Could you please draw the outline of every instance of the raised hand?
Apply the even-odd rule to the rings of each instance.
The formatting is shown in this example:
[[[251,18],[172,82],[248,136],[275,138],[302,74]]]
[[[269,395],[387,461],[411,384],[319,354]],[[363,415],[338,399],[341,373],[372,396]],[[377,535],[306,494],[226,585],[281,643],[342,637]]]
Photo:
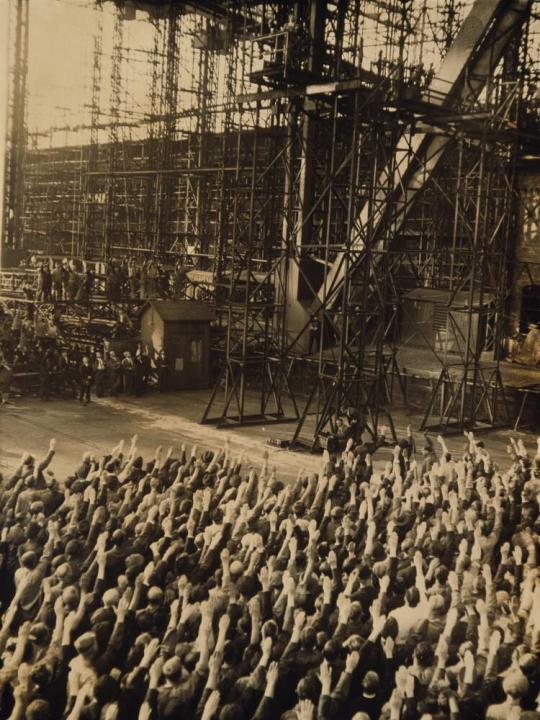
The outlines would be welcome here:
[[[382,639],[382,646],[384,654],[387,659],[391,659],[393,657],[394,649],[394,644],[395,646],[394,640],[390,635]]]
[[[332,595],[333,588],[333,584],[332,580],[329,576],[325,575],[322,582],[323,588],[323,600],[324,604],[330,604]]]
[[[475,662],[474,657],[471,651],[468,650],[464,652],[463,660],[465,668],[465,674],[464,681],[470,684],[474,681],[474,674]]]
[[[450,571],[449,573],[447,582],[452,592],[457,592],[459,589],[459,579],[457,573],[454,571]]]
[[[329,696],[331,694],[332,678],[332,674],[331,667],[327,660],[323,660],[320,666],[319,671],[319,677],[321,684],[321,695],[325,696]]]
[[[219,708],[220,698],[220,692],[215,688],[210,694],[205,704],[203,712],[201,716],[201,720],[211,720],[215,717],[217,712]]]
[[[304,627],[306,620],[306,612],[300,609],[296,609],[294,613],[294,625],[295,629],[300,630]]]
[[[395,684],[396,690],[399,694],[401,698],[404,698],[406,695],[408,683],[408,676],[409,674],[405,666],[400,666],[395,674]]]
[[[130,602],[130,598],[125,595],[119,600],[117,611],[117,618],[118,622],[123,622],[127,615],[129,608]]]
[[[154,661],[151,666],[149,672],[149,677],[151,686],[157,687],[161,677],[164,661],[164,657],[158,656]]]
[[[338,625],[346,624],[348,622],[352,605],[351,600],[342,593],[337,599],[338,615]]]
[[[230,619],[229,615],[225,614],[223,614],[220,618],[218,626],[218,630],[221,635],[225,636],[229,628],[230,624]]]
[[[383,614],[373,618],[373,627],[370,636],[371,639],[374,640],[379,637],[383,629],[386,622],[386,618]]]
[[[272,637],[265,637],[261,643],[262,657],[261,661],[265,664],[268,662],[271,656],[272,646],[273,642]]]
[[[260,570],[258,576],[263,592],[268,592],[270,589],[270,575],[267,567],[263,566]]]
[[[489,646],[489,653],[490,657],[495,657],[499,649],[501,642],[501,636],[500,631],[496,630],[490,635]]]
[[[328,553],[327,560],[328,564],[331,569],[335,571],[335,569],[336,571],[338,566],[336,553],[332,550]]]
[[[270,686],[273,690],[277,682],[279,670],[278,662],[272,661],[268,668],[266,677],[267,687]]]
[[[398,543],[398,536],[396,532],[392,532],[389,536],[387,546],[388,544],[388,550],[390,557],[395,557],[397,553]]]
[[[347,655],[345,666],[345,672],[351,674],[356,668],[358,664],[360,657],[359,653],[357,651],[353,651]]]
[[[315,708],[314,704],[308,699],[300,700],[296,707],[296,716],[297,720],[313,720],[314,716]]]
[[[156,656],[159,649],[160,643],[159,638],[153,638],[145,647],[141,661],[141,665],[145,667],[149,667],[153,662]]]
[[[261,608],[259,598],[256,594],[249,601],[248,605],[250,614],[253,621],[259,621],[261,614]]]

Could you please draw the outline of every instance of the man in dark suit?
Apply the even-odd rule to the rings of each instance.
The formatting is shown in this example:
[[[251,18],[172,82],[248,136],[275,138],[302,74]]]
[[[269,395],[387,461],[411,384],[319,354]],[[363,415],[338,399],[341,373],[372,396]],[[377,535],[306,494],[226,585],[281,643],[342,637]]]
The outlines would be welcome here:
[[[79,401],[87,405],[90,401],[91,388],[94,380],[94,370],[88,357],[84,356],[79,367],[79,384],[80,388]]]

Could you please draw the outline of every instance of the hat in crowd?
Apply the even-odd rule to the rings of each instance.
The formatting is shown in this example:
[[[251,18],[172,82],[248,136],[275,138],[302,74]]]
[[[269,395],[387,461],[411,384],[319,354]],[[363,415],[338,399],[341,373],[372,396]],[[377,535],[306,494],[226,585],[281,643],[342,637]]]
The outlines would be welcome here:
[[[385,622],[381,635],[382,638],[387,638],[389,637],[395,640],[397,638],[399,631],[399,626],[397,621],[395,617],[388,617]]]
[[[34,568],[37,563],[37,557],[35,552],[31,551],[26,551],[22,556],[20,560],[21,566],[28,568]]]
[[[394,525],[397,527],[403,527],[408,524],[410,519],[408,513],[404,511],[400,511],[393,517]]]
[[[148,591],[148,602],[152,604],[158,604],[162,602],[164,597],[163,590],[157,586],[152,586]]]
[[[70,487],[70,491],[74,494],[80,494],[84,492],[88,486],[88,484],[85,480],[81,479],[77,479],[72,483]]]
[[[137,636],[135,640],[135,645],[141,645],[146,646],[150,641],[152,639],[152,635],[148,632],[144,632]]]
[[[86,632],[77,639],[74,644],[76,649],[78,653],[83,653],[87,652],[93,648],[97,646],[96,635],[92,632]]]
[[[522,671],[514,671],[506,676],[503,681],[503,689],[507,695],[508,695],[512,698],[522,698],[528,691],[529,687],[529,683]]]
[[[364,692],[368,694],[372,694],[377,692],[380,687],[380,680],[378,674],[374,671],[369,670],[366,674],[363,679],[362,684]]]
[[[107,589],[103,595],[103,604],[105,607],[109,607],[117,605],[120,599],[118,590],[115,588]]]
[[[33,699],[26,708],[25,717],[29,720],[48,720],[51,716],[51,709],[49,704],[45,699]]]
[[[245,570],[244,566],[241,561],[237,560],[233,560],[230,565],[230,572],[231,576],[235,576],[235,577],[239,576],[243,574]]]
[[[431,595],[430,602],[430,609],[433,614],[437,615],[441,615],[445,613],[447,604],[443,596],[439,594]]]
[[[169,677],[174,676],[179,674],[182,669],[182,662],[177,656],[173,656],[164,663],[162,672],[165,677]]]
[[[237,587],[238,590],[241,595],[247,598],[253,597],[257,592],[260,586],[258,581],[255,577],[246,575],[241,577],[238,582]]]
[[[25,540],[25,534],[23,530],[20,526],[16,525],[10,528],[8,534],[7,538],[7,542],[11,545],[18,545],[22,544]]]
[[[371,576],[371,571],[370,567],[366,564],[364,564],[359,568],[358,575],[359,579],[362,580],[366,580],[370,578]]]
[[[113,532],[112,537],[111,539],[113,544],[118,545],[119,545],[123,544],[126,540],[126,535],[124,531],[120,529],[118,529]]]
[[[66,558],[64,554],[60,554],[52,558],[51,563],[51,568],[54,572],[55,571],[62,565],[66,563]],[[57,577],[59,577],[58,573],[55,573]]]
[[[145,561],[144,557],[140,554],[136,553],[132,553],[127,557],[125,561],[126,569],[137,570],[141,568],[145,565]]]
[[[77,604],[79,600],[79,592],[75,586],[71,585],[64,588],[62,595],[63,602],[66,603]]]
[[[77,540],[73,539],[68,541],[65,547],[65,553],[69,555],[76,556],[80,555],[82,552],[82,548],[81,543]]]

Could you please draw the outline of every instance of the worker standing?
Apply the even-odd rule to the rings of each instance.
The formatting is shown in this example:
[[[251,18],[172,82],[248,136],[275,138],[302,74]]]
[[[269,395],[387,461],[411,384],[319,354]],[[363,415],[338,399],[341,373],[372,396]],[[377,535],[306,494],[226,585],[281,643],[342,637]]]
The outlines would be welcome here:
[[[309,326],[309,339],[308,354],[316,353],[319,349],[320,345],[320,341],[321,325],[320,321],[316,315],[312,315]]]
[[[87,355],[83,357],[79,369],[79,380],[80,388],[79,401],[87,405],[91,399],[91,388],[94,381],[94,370]]]

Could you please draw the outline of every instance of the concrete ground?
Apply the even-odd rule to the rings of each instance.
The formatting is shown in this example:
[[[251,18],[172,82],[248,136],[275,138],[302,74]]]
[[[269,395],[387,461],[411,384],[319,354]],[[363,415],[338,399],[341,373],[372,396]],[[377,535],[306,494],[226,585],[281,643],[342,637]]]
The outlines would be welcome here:
[[[57,452],[52,467],[59,479],[70,473],[77,464],[83,452],[90,451],[99,454],[111,449],[123,437],[127,444],[134,433],[139,434],[138,449],[145,456],[151,456],[158,445],[179,449],[183,441],[190,447],[195,443],[204,448],[222,447],[228,434],[235,452],[243,452],[247,463],[251,462],[259,467],[264,449],[269,451],[271,465],[275,465],[281,478],[286,479],[294,477],[301,467],[315,472],[320,466],[320,456],[268,446],[267,441],[272,438],[291,438],[294,424],[283,424],[245,427],[232,430],[220,430],[210,425],[201,426],[198,421],[202,414],[208,397],[208,391],[184,391],[164,394],[151,393],[142,398],[117,399],[107,398],[95,400],[85,407],[75,400],[59,399],[43,402],[31,397],[15,398],[7,405],[0,407],[0,469],[4,474],[16,466],[23,450],[39,456],[45,455],[51,438],[57,439]],[[512,433],[508,430],[483,432],[482,437],[495,460],[503,468],[507,461],[506,447],[510,435],[523,438],[534,452],[537,438],[530,433]],[[415,431],[421,416],[398,409],[393,415],[398,435],[402,437],[409,422]],[[447,441],[451,450],[462,451],[464,438],[452,435]],[[385,460],[390,457],[390,450],[384,450],[377,454],[377,460]],[[422,443],[421,434],[417,432],[418,444]]]

